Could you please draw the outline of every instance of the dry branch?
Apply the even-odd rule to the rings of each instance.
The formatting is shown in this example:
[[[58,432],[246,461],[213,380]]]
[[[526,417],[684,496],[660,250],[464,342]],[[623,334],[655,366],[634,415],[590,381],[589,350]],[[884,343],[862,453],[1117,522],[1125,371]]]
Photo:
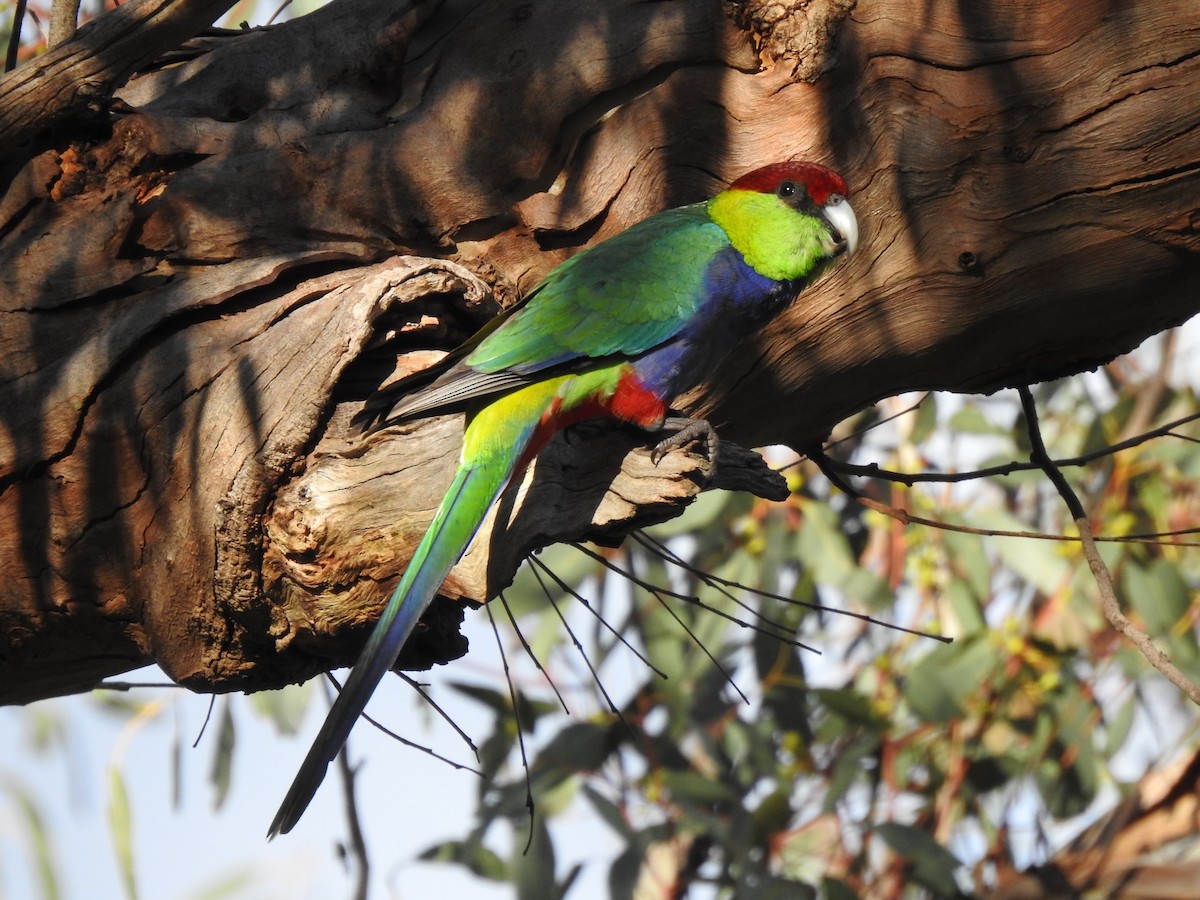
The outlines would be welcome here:
[[[66,124],[39,139],[42,152],[4,144],[11,184],[0,202],[0,512],[6,585],[0,596],[0,700],[13,702],[75,689],[153,659],[185,685],[220,690],[272,687],[353,658],[356,643],[407,558],[456,456],[459,423],[439,419],[362,441],[346,423],[380,381],[429,364],[428,350],[448,348],[568,255],[663,207],[696,200],[764,161],[807,156],[845,172],[866,232],[862,250],[730,361],[686,405],[735,443],[813,445],[841,418],[880,397],[908,389],[988,390],[1087,369],[1200,309],[1200,9],[1190,0],[1130,5],[868,0],[779,4],[736,3],[732,20],[716,0],[590,5],[460,0],[400,7],[377,0],[338,0],[295,23],[210,39],[159,59],[117,92],[123,109],[67,138]],[[683,454],[650,468],[635,436],[618,430],[586,442],[569,434],[538,467],[530,487],[554,499],[516,508],[503,532],[478,545],[445,591],[483,600],[530,545],[595,530],[586,519],[544,520],[543,508],[603,509],[620,495],[614,532],[678,510],[702,480],[702,461]],[[416,665],[459,653],[455,604],[445,603],[423,649],[410,647]],[[26,100],[0,81],[0,113],[24,122]]]
[[[74,24],[79,2],[72,5],[55,3],[51,27],[51,50],[28,65],[0,77],[0,147],[14,148],[71,114],[79,114],[91,106],[104,104],[134,71],[170,51],[208,25],[233,4],[233,0],[131,0],[75,31]]]

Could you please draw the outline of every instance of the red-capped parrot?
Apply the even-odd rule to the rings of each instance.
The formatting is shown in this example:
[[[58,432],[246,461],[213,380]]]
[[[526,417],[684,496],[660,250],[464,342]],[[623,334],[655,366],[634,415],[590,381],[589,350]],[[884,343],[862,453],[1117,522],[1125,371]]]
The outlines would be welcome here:
[[[519,305],[486,328],[453,357],[453,364],[424,390],[396,406],[389,421],[464,409],[469,417],[456,475],[303,763],[269,830],[270,837],[290,831],[303,813],[378,683],[390,668],[450,570],[462,556],[497,496],[557,430],[580,420],[606,417],[673,434],[655,447],[658,453],[703,435],[716,447],[708,423],[668,415],[674,398],[706,378],[739,341],[762,328],[797,296],[832,258],[856,248],[858,228],[843,179],[827,167],[807,162],[784,162],[751,171],[708,201],[659,213],[561,264]]]

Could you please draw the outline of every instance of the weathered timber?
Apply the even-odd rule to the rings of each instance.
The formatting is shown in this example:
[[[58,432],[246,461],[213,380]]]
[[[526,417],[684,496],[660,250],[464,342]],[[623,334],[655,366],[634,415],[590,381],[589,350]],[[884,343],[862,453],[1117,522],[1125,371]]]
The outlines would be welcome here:
[[[83,689],[100,677],[154,661],[187,686],[215,690],[269,688],[348,661],[412,550],[454,462],[461,423],[448,417],[362,437],[348,422],[380,381],[420,369],[532,285],[557,262],[661,208],[702,198],[762,162],[805,156],[844,172],[865,232],[862,247],[682,404],[736,444],[812,446],[842,418],[883,396],[924,387],[979,392],[1093,368],[1200,308],[1200,9],[1190,0],[1136,4],[897,0],[721,4],[713,0],[593,4],[466,0],[411,5],[338,0],[307,17],[272,28],[197,38],[140,70],[107,113],[92,108],[0,153],[0,350],[0,518],[6,583],[0,595],[0,702]],[[639,436],[620,429],[556,442],[530,475],[537,503],[507,497],[502,525],[479,540],[444,592],[476,602],[505,582],[518,558],[540,543],[598,533],[614,541],[628,527],[677,512],[704,482],[704,459],[681,452],[651,467]],[[406,661],[419,666],[460,653],[451,598]],[[0,79],[0,110],[32,81],[36,68]],[[749,467],[744,484],[772,489]]]

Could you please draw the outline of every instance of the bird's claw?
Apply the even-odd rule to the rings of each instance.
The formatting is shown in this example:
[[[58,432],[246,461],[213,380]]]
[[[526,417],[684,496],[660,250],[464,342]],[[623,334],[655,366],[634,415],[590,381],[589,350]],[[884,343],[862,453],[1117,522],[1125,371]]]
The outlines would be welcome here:
[[[708,421],[683,417],[669,417],[663,423],[661,430],[673,432],[655,445],[651,453],[651,460],[656,466],[669,451],[681,448],[694,441],[703,439],[711,471],[716,469],[719,441],[716,433]]]

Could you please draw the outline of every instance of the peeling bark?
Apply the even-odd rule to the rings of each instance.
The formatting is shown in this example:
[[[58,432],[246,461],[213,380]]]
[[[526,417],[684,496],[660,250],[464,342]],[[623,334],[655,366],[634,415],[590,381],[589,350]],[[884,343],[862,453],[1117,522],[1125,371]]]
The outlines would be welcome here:
[[[455,0],[414,5],[338,0],[309,16],[277,27],[197,38],[160,57],[121,88],[113,112],[68,121],[0,155],[7,191],[0,200],[0,518],[6,583],[0,597],[0,703],[84,689],[99,678],[155,660],[179,682],[203,690],[267,689],[350,660],[448,482],[462,423],[438,418],[362,438],[349,420],[380,383],[426,366],[567,256],[664,207],[697,200],[763,162],[796,157],[822,160],[846,174],[864,229],[864,245],[682,404],[736,444],[812,446],[839,420],[881,397],[921,387],[980,392],[1089,369],[1200,310],[1200,9],[1190,0],[1141,4],[798,0],[789,3],[613,0],[604,6]],[[463,600],[486,600],[532,546],[591,534],[615,540],[630,526],[677,513],[704,483],[704,459],[680,452],[651,467],[640,436],[620,430],[566,434],[540,458],[522,495],[511,491],[499,520],[457,568],[404,664],[421,667],[462,652],[455,625]],[[50,55],[0,80],[0,122],[35,77]],[[736,454],[716,471],[768,494],[778,487]],[[85,30],[54,53],[78,52]]]

